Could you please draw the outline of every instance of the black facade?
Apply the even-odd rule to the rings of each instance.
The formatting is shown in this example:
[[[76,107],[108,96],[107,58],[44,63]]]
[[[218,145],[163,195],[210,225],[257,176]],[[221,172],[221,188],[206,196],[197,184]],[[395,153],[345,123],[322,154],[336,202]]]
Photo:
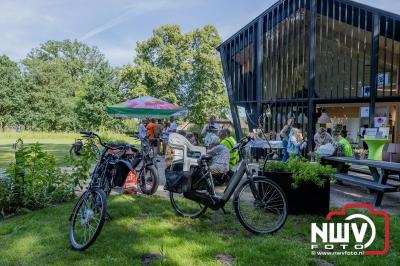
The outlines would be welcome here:
[[[377,102],[391,102],[400,100],[400,16],[351,1],[319,0],[283,0],[276,3],[218,47],[221,57],[237,137],[242,135],[238,114],[238,106],[245,108],[250,129],[257,127],[259,118],[267,109],[271,111],[272,117],[266,120],[264,126],[269,130],[280,131],[288,116],[297,118],[298,125],[309,136],[313,135],[318,114],[316,112],[318,104],[331,103],[365,103],[369,105],[369,124],[372,125],[375,114],[375,106]]]

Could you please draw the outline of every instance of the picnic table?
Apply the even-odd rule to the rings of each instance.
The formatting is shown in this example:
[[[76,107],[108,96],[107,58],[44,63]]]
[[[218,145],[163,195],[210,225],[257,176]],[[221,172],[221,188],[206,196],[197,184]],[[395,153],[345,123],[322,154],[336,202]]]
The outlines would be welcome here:
[[[324,157],[323,161],[333,162],[341,164],[355,164],[368,167],[371,177],[372,175],[373,180],[360,176],[351,175],[347,173],[338,173],[333,176],[336,179],[345,182],[368,188],[372,191],[376,192],[374,203],[375,206],[380,206],[382,201],[383,196],[385,192],[398,192],[400,187],[400,186],[391,184],[387,184],[389,174],[400,174],[400,163],[396,163],[383,161],[373,160],[358,160],[354,158],[350,157],[337,157],[331,156],[329,157]]]

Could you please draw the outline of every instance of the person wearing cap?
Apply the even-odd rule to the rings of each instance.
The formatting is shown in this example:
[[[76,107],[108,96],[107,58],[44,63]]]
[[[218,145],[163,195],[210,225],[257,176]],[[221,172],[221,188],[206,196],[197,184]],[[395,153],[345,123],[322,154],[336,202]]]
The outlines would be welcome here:
[[[208,122],[203,128],[201,132],[201,134],[205,136],[204,141],[206,146],[210,145],[211,136],[214,135],[218,136],[217,135],[219,131],[220,129],[221,131],[221,127],[220,125],[216,123],[216,117],[212,115],[211,117],[210,115]]]
[[[321,127],[314,136],[314,141],[316,145],[316,148],[321,147],[319,146],[325,145],[331,142],[332,142],[332,137],[326,130],[326,128],[322,127]]]
[[[221,144],[222,144],[227,147],[230,152],[229,169],[230,171],[236,165],[239,160],[238,150],[237,152],[237,150],[233,152],[232,151],[233,148],[237,143],[234,137],[229,135],[231,134],[230,133],[228,129],[222,129],[219,134],[219,136],[221,140]]]
[[[353,156],[352,149],[350,144],[346,139],[341,136],[341,132],[339,131],[333,131],[332,134],[333,140],[341,145],[342,145],[343,149],[343,156],[346,157],[351,157]]]
[[[220,143],[220,139],[217,135],[213,134],[210,138],[210,142],[209,145],[210,149],[207,151],[207,155],[212,156],[212,159],[210,167],[210,172],[213,174],[223,174],[227,172],[228,172],[229,161],[230,157],[230,153],[227,147]]]

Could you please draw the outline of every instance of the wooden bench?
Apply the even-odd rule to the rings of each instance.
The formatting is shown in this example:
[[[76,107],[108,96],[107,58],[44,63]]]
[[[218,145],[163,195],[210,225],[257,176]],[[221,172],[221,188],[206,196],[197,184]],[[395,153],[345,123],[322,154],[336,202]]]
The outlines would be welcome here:
[[[357,160],[351,157],[337,157],[331,156],[329,157],[323,157],[321,162],[334,163],[338,169],[342,168],[343,164],[352,164],[356,165],[365,166],[369,169],[349,168],[349,171],[359,173],[366,174],[372,176],[372,180],[364,177],[351,175],[347,173],[339,173],[333,176],[335,179],[342,182],[345,182],[370,189],[372,191],[376,192],[374,203],[375,206],[380,206],[383,196],[385,192],[393,192],[400,191],[400,186],[391,185],[386,183],[389,178],[389,174],[394,174],[398,175],[400,172],[400,163],[394,163],[382,161],[370,160]],[[393,178],[393,179],[398,181],[398,179]]]
[[[371,175],[371,174],[370,170],[365,169],[361,168],[350,167],[348,171],[362,174],[367,175]],[[399,181],[400,179],[399,175],[395,175],[389,174],[388,177],[388,179],[396,181]]]
[[[352,175],[346,174],[336,174],[332,177],[343,182],[349,183],[363,187],[369,188],[369,189],[377,191],[386,192],[390,192],[397,191],[397,187],[387,184],[379,184],[372,180],[367,180],[367,179]]]

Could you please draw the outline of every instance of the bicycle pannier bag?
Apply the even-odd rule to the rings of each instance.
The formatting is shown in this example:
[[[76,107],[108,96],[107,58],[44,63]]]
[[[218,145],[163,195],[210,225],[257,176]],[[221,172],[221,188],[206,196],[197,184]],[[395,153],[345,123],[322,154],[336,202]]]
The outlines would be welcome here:
[[[190,191],[191,187],[191,174],[190,172],[178,171],[174,171],[167,169],[165,171],[166,180],[165,189],[172,192],[177,193],[184,193]]]

